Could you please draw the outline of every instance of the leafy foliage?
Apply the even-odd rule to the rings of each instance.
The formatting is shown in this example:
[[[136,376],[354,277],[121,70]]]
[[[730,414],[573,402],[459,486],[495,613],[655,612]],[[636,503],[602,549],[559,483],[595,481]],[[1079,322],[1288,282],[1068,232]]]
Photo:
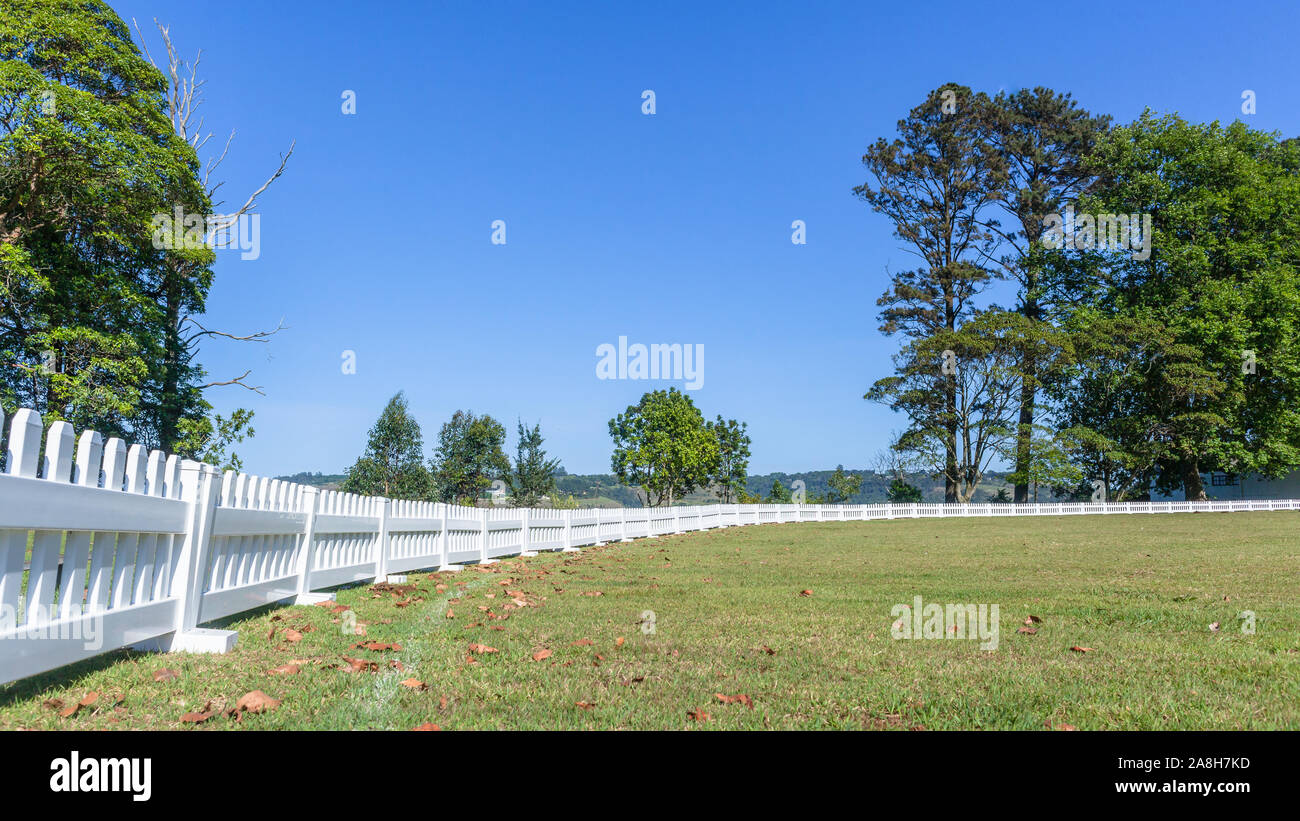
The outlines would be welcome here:
[[[493,480],[506,480],[510,472],[509,460],[503,449],[506,433],[503,425],[488,415],[477,416],[473,412],[458,410],[440,430],[438,447],[433,460],[433,470],[440,500],[448,503],[473,504],[492,484]]]
[[[555,477],[559,464],[559,459],[547,459],[546,452],[542,448],[543,438],[540,433],[539,424],[527,429],[519,420],[517,426],[518,438],[516,460],[508,481],[516,505],[524,507],[536,507],[545,498],[555,493]]]
[[[651,505],[671,505],[674,500],[709,482],[719,465],[719,446],[717,437],[689,396],[675,388],[645,393],[639,402],[609,422],[609,432],[614,441],[615,449],[611,460],[614,473],[624,484],[639,484],[646,492]]]
[[[403,393],[399,392],[390,399],[374,426],[370,429],[366,451],[349,470],[341,488],[345,492],[413,500],[432,500],[434,496],[433,478],[425,465],[423,450],[424,446],[420,426],[410,414],[408,405]]]

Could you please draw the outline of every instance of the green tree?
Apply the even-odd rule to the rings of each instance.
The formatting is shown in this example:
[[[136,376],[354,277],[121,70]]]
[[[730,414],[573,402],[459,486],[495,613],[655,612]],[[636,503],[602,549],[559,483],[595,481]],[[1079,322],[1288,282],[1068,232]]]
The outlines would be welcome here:
[[[433,479],[424,462],[422,433],[419,425],[411,415],[403,393],[399,392],[391,398],[375,424],[369,431],[366,451],[349,469],[340,489],[345,492],[411,500],[433,500]]]
[[[1052,275],[1051,257],[1058,252],[1046,248],[1041,241],[1047,216],[1059,213],[1096,179],[1087,157],[1110,124],[1109,116],[1095,116],[1080,108],[1069,95],[1040,87],[999,94],[985,108],[989,139],[1007,172],[997,202],[1009,221],[1005,226],[990,218],[984,222],[1001,241],[1003,273],[1018,283],[1016,310],[1027,320],[1026,344],[1018,365],[1020,379],[1017,439],[1014,455],[1015,473],[1014,502],[1023,503],[1029,499],[1030,476],[1035,472],[1033,450],[1038,419],[1037,399],[1047,373],[1057,365],[1047,338],[1054,335],[1056,301],[1062,293]]]
[[[647,495],[647,502],[653,506],[669,505],[699,487],[706,485],[717,470],[719,459],[718,439],[688,395],[675,388],[644,393],[639,402],[609,421],[609,431],[614,443],[612,469],[622,484],[642,486]]]
[[[774,479],[768,499],[769,502],[774,503],[788,504],[792,502],[793,498],[792,490],[779,481]]]
[[[980,312],[955,332],[942,332],[909,341],[895,358],[895,374],[877,381],[866,396],[905,414],[910,423],[894,446],[930,474],[944,476],[946,501],[966,503],[972,500],[992,461],[1003,453],[1015,434],[1014,413],[1019,383],[1017,367],[1028,323],[1017,313],[1002,311]],[[943,372],[951,391],[936,392],[934,376]]]
[[[547,459],[539,424],[535,424],[530,430],[517,420],[517,432],[518,436],[516,460],[508,482],[511,488],[515,504],[522,507],[536,507],[543,499],[555,494],[556,474],[560,464],[558,459]]]
[[[150,218],[178,206],[191,213],[206,213],[210,202],[198,178],[198,162],[192,147],[174,133],[167,109],[167,80],[138,52],[125,25],[107,5],[99,1],[7,0],[0,26],[0,352],[0,390],[6,403],[31,406],[46,416],[153,444],[158,431],[139,424],[140,408],[159,387],[151,383],[165,349],[166,316],[157,295],[166,288],[166,256],[188,253],[204,274],[186,287],[204,292],[210,279],[211,250],[173,251],[153,247]]]
[[[887,493],[887,500],[892,503],[919,503],[923,501],[923,495],[921,490],[915,486],[908,483],[902,479],[896,478],[891,481]]]
[[[225,417],[219,414],[211,418],[206,416],[192,420],[181,428],[182,439],[178,440],[173,450],[179,455],[189,456],[218,467],[222,470],[243,470],[242,460],[233,450],[233,446],[255,434],[251,424],[254,414],[251,410],[238,408]]]
[[[191,318],[204,312],[215,254],[202,240],[178,244],[158,241],[157,215],[207,217],[219,184],[208,181],[220,158],[202,168],[195,151],[207,138],[190,132],[202,85],[178,58],[165,28],[160,26],[168,58],[166,75],[136,47],[125,24],[101,0],[7,0],[0,22],[0,402],[36,408],[49,420],[59,418],[184,456],[238,465],[230,446],[253,434],[247,409],[217,417],[203,390],[221,385],[239,385],[260,392],[240,377],[210,383],[198,359],[200,341],[215,337],[262,341],[269,333],[239,336],[201,327]],[[251,208],[259,189],[241,210]]]
[[[750,453],[751,439],[746,432],[747,424],[739,423],[735,420],[724,420],[720,414],[711,427],[717,440],[718,456],[717,467],[711,479],[716,494],[724,504],[732,502],[745,484]]]
[[[862,476],[844,473],[843,465],[838,465],[834,473],[828,480],[829,489],[826,495],[827,503],[832,504],[842,504],[847,502],[861,491]]]
[[[897,124],[900,137],[891,142],[880,138],[861,159],[876,183],[857,186],[853,193],[892,221],[895,235],[905,242],[926,267],[892,275],[890,287],[879,300],[882,334],[902,333],[913,341],[931,340],[941,334],[954,334],[974,309],[973,300],[990,278],[981,262],[992,254],[995,238],[980,221],[980,215],[999,197],[1006,174],[1003,161],[988,140],[987,97],[952,83],[931,92],[925,101]],[[909,411],[927,416],[912,421],[942,435],[945,499],[954,502],[959,494],[957,387],[955,375],[938,370],[910,370],[908,391],[924,376],[936,400],[928,403],[909,403]],[[867,393],[867,398],[889,403],[891,390],[904,384],[898,381],[880,381]]]
[[[1294,344],[1300,327],[1300,146],[1238,123],[1192,124],[1175,115],[1157,116],[1148,111],[1134,123],[1116,128],[1098,144],[1094,159],[1102,179],[1080,203],[1080,212],[1149,214],[1154,231],[1142,254],[1110,250],[1079,251],[1077,258],[1085,271],[1102,270],[1100,295],[1079,307],[1071,318],[1084,347],[1103,351],[1102,361],[1080,363],[1081,383],[1108,373],[1115,381],[1098,392],[1070,392],[1072,422],[1092,430],[1124,456],[1131,469],[1150,464],[1159,490],[1182,488],[1187,499],[1205,499],[1201,472],[1212,470],[1280,476],[1300,464],[1300,348]],[[1108,351],[1103,337],[1118,330],[1127,351]],[[1084,224],[1075,232],[1076,248],[1091,226]],[[1110,366],[1116,361],[1128,364],[1116,374]]]
[[[450,421],[442,426],[432,467],[441,502],[472,504],[492,485],[493,480],[506,480],[510,472],[509,459],[503,450],[506,434],[504,426],[488,415],[476,416],[473,412],[457,410]]]

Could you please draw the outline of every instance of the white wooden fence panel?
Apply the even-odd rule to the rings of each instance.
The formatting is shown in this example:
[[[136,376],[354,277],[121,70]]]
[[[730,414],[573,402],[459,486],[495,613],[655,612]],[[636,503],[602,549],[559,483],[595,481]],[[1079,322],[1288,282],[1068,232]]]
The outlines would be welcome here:
[[[0,684],[119,648],[194,632],[199,624],[339,585],[385,578],[387,574],[452,566],[542,550],[571,550],[583,546],[714,528],[786,522],[830,522],[910,518],[1089,515],[1300,510],[1300,500],[1246,500],[1183,502],[981,504],[755,505],[719,504],[647,508],[570,510],[472,507],[358,496],[233,472],[218,477],[216,469],[86,431],[77,439],[69,424],[57,421],[45,432],[38,414],[22,408],[10,421],[4,473],[0,473]]]

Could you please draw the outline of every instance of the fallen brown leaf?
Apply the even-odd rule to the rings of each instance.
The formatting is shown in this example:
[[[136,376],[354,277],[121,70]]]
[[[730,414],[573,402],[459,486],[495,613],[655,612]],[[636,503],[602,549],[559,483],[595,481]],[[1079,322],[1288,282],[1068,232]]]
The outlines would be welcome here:
[[[261,690],[254,690],[241,697],[237,702],[235,710],[239,712],[261,713],[276,709],[282,702],[269,696]]]
[[[746,694],[727,695],[720,693],[716,693],[715,697],[724,704],[740,703],[752,709],[753,705],[752,699]]]

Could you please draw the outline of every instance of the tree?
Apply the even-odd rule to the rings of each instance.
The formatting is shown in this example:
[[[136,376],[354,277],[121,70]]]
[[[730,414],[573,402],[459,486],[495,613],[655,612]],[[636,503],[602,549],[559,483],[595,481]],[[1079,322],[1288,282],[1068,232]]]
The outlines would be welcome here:
[[[516,505],[522,507],[536,507],[545,498],[554,495],[556,474],[560,464],[558,459],[546,459],[546,452],[542,448],[543,439],[537,423],[530,430],[517,420],[517,432],[518,436],[516,460],[508,482]]]
[[[748,425],[732,420],[725,420],[719,414],[715,422],[711,424],[711,428],[717,440],[718,458],[717,467],[711,480],[722,503],[731,503],[745,484],[751,440],[746,431]]]
[[[255,434],[251,424],[254,413],[250,409],[236,409],[227,417],[218,414],[211,418],[205,417],[187,429],[187,438],[180,439],[174,450],[180,455],[193,454],[193,458],[218,467],[223,471],[231,470],[240,471],[243,466],[242,460],[232,449],[234,445]]]
[[[892,409],[906,414],[910,424],[894,446],[925,468],[926,472],[945,477],[946,501],[966,503],[971,501],[988,467],[1014,437],[1015,429],[1012,414],[1018,387],[1017,356],[1023,345],[1026,321],[1016,313],[987,310],[964,324],[960,329],[910,341],[895,357],[895,375],[876,381],[866,398],[888,403]],[[935,391],[934,374],[944,372],[952,388],[942,393]]]
[[[828,480],[829,489],[826,495],[827,503],[832,504],[841,504],[847,502],[861,491],[862,476],[844,473],[843,465],[838,465],[834,473]]]
[[[1025,460],[1009,475],[1008,480],[1018,487],[1022,482],[1030,488],[1032,501],[1037,502],[1039,486],[1052,488],[1075,486],[1085,478],[1075,456],[1081,445],[1068,431],[1058,431],[1044,425],[1034,424],[1031,431],[1030,448]],[[1018,434],[1016,441],[1018,455],[1022,439]]]
[[[773,503],[778,503],[787,504],[792,502],[793,496],[792,491],[779,481],[774,479],[769,496],[769,501]]]
[[[241,409],[220,418],[202,395],[205,388],[243,383],[244,376],[205,384],[196,342],[212,336],[257,340],[269,333],[239,337],[186,324],[204,310],[215,255],[205,243],[158,246],[152,227],[156,215],[179,212],[201,219],[211,211],[216,185],[208,180],[220,157],[203,171],[196,154],[206,140],[188,132],[201,83],[176,56],[165,27],[159,26],[168,54],[167,77],[136,47],[125,24],[100,0],[9,0],[0,24],[0,401],[36,408],[49,421],[56,418],[190,457],[237,463],[229,448],[251,434],[251,412]]]
[[[639,485],[646,491],[648,503],[655,506],[668,505],[697,488],[706,485],[717,470],[719,461],[719,440],[689,396],[675,388],[644,393],[639,402],[609,421],[609,431],[614,443],[612,469],[622,484]]]
[[[1141,255],[1112,250],[1078,253],[1079,265],[1103,272],[1100,293],[1070,318],[1085,347],[1101,353],[1100,359],[1079,365],[1080,387],[1110,379],[1098,391],[1067,390],[1075,423],[1098,434],[1091,444],[1120,451],[1131,470],[1150,465],[1158,490],[1183,489],[1186,499],[1206,499],[1201,473],[1210,470],[1278,476],[1300,465],[1300,351],[1294,343],[1300,329],[1300,148],[1238,122],[1199,124],[1146,112],[1135,123],[1117,128],[1098,144],[1095,159],[1102,179],[1081,202],[1081,212],[1148,214],[1153,232]],[[1118,331],[1121,351],[1105,341]],[[1086,223],[1073,232],[1078,236],[1094,229]]]
[[[191,147],[173,133],[166,111],[166,79],[141,56],[122,21],[102,2],[67,3],[54,0],[9,0],[0,23],[0,352],[0,389],[6,402],[31,406],[47,417],[150,443],[155,431],[137,429],[136,418],[164,348],[165,316],[157,296],[164,286],[164,252],[152,247],[151,216],[177,206],[204,214],[209,202],[196,177],[197,160]],[[201,248],[191,255],[205,271],[212,252]]]
[[[889,335],[899,332],[914,340],[926,340],[943,333],[953,334],[973,309],[973,300],[988,279],[988,273],[977,261],[990,255],[993,239],[978,217],[998,197],[1006,174],[1001,158],[989,143],[984,113],[988,105],[986,96],[956,84],[948,84],[930,93],[926,101],[898,123],[899,138],[890,143],[881,137],[861,159],[877,183],[857,186],[854,193],[893,222],[895,236],[907,243],[926,267],[892,276],[890,289],[879,299],[882,332]],[[913,411],[929,413],[932,422],[942,419],[944,458],[945,500],[956,501],[958,467],[955,377],[936,369],[928,373],[929,389],[939,397],[937,402],[913,405]],[[889,383],[878,383],[866,397],[888,402]]]
[[[923,499],[922,491],[918,488],[901,479],[891,480],[887,493],[887,500],[892,503],[920,503]]]
[[[442,426],[432,468],[441,501],[473,505],[480,495],[491,486],[493,480],[505,480],[510,473],[510,462],[503,449],[506,435],[504,427],[489,415],[477,416],[471,412],[458,410],[449,421]]]
[[[1069,95],[1038,87],[999,94],[984,109],[989,138],[1007,172],[996,202],[1011,221],[1005,229],[995,220],[985,220],[985,225],[1002,240],[1001,269],[1019,284],[1017,311],[1028,321],[1030,343],[1021,354],[1017,441],[1014,455],[1015,471],[1014,502],[1027,502],[1036,418],[1036,402],[1045,371],[1052,367],[1052,360],[1042,358],[1043,351],[1034,343],[1038,327],[1051,334],[1054,299],[1061,292],[1053,287],[1048,257],[1055,253],[1041,243],[1047,216],[1059,213],[1094,181],[1095,175],[1087,159],[1098,138],[1109,128],[1109,116],[1094,116],[1077,106]]]
[[[390,399],[374,426],[369,431],[366,451],[349,469],[340,489],[344,492],[412,500],[433,500],[433,480],[424,463],[422,432],[419,425],[411,415],[403,393],[399,392]]]

